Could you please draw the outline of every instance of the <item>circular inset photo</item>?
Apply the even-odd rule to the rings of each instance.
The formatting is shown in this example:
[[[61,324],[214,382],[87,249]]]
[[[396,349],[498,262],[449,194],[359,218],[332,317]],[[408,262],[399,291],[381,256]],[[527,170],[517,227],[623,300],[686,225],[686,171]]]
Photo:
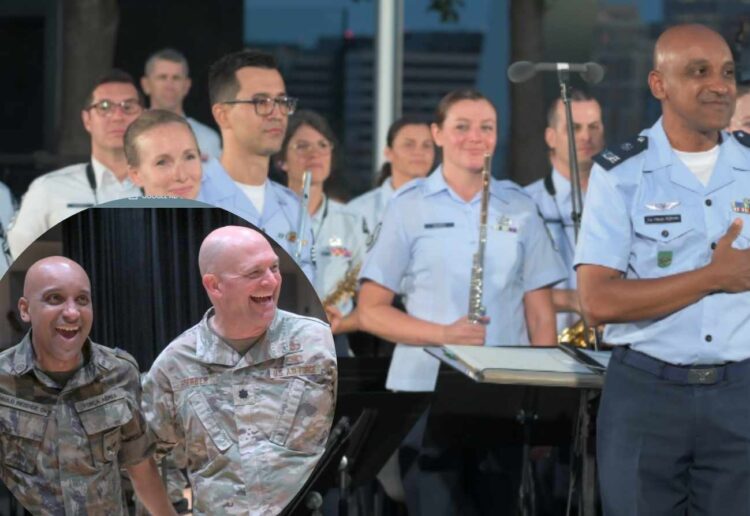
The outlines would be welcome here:
[[[159,202],[147,199],[119,204],[134,208],[94,208],[70,216],[25,249],[0,282],[0,303],[7,322],[0,330],[0,409],[0,479],[30,512],[122,514],[123,503],[156,514],[169,514],[173,507],[191,509],[197,514],[277,514],[300,492],[324,453],[333,421],[337,374],[333,337],[316,291],[294,260],[271,238],[234,214],[188,201]]]

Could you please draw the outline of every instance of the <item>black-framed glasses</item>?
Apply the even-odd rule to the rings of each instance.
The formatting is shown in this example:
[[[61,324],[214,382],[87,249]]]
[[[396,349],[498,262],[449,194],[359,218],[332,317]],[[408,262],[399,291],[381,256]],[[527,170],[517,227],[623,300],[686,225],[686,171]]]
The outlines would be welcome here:
[[[262,116],[268,116],[273,112],[274,106],[278,106],[279,110],[282,115],[292,115],[296,108],[298,100],[297,98],[285,96],[278,96],[274,98],[270,97],[258,97],[253,99],[245,100],[238,99],[222,102],[225,104],[253,104],[257,115]]]
[[[95,109],[99,115],[106,117],[111,115],[118,106],[125,115],[131,115],[139,113],[143,109],[138,99],[128,99],[123,101],[117,102],[108,99],[104,99],[87,107],[87,110]]]

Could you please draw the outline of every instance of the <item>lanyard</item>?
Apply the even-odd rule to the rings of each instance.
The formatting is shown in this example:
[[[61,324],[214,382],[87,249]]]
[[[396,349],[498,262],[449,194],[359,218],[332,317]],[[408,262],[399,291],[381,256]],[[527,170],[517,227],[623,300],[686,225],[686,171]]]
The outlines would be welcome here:
[[[319,224],[316,231],[315,230],[313,236],[316,243],[318,240],[319,234],[326,219],[328,214],[328,198],[325,194],[323,197],[323,212],[321,216]]]
[[[553,180],[553,172],[551,172],[545,176],[543,183],[546,191],[552,198],[555,205],[562,231],[563,237],[567,243],[568,247],[574,251],[575,251],[575,246],[571,241],[566,230],[566,225],[560,208],[556,191]],[[557,222],[554,220],[544,219],[544,223],[551,222]]]
[[[92,207],[98,204],[98,199],[96,187],[97,187],[96,180],[91,161],[86,164],[85,170],[87,181],[92,192],[94,199],[94,203],[77,203],[75,202],[67,203],[67,208],[72,208],[83,209]]]
[[[93,166],[91,161],[89,161],[86,166],[86,176],[94,198],[94,203],[98,205],[97,187],[96,178],[94,173]]]

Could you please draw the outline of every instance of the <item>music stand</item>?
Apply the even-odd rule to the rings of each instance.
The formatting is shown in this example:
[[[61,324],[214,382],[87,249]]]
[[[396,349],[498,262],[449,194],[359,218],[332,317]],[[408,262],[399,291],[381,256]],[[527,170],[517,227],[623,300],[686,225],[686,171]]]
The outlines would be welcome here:
[[[591,374],[563,379],[556,385],[543,375],[535,382],[530,374],[520,383],[501,378],[490,384],[483,375],[439,347],[425,350],[442,362],[425,436],[426,445],[446,447],[451,444],[472,447],[478,443],[495,442],[514,443],[522,446],[523,452],[519,506],[524,514],[534,513],[533,478],[530,473],[529,451],[532,445],[567,445],[573,440],[576,448],[585,454],[587,447],[589,390],[602,385],[602,376],[592,368]],[[595,497],[588,491],[586,482],[581,489],[581,502],[584,514],[593,514]],[[592,468],[583,455],[580,473],[583,481],[592,480]],[[528,348],[528,353],[535,353],[535,348]],[[495,348],[500,354],[504,348]]]
[[[346,453],[349,488],[356,488],[367,484],[372,481],[401,443],[429,404],[432,393],[378,392],[361,392],[340,395],[337,407],[337,415],[351,417],[357,413],[367,418],[367,427],[358,440],[351,439]]]
[[[338,486],[341,490],[341,513],[345,515],[348,494],[351,490],[370,484],[401,443],[429,403],[432,393],[420,393],[392,392],[385,389],[386,379],[391,357],[348,357],[338,359],[338,397],[335,419],[346,416],[352,419],[363,417],[366,428],[359,438],[351,440],[346,451],[346,464],[341,473]]]
[[[284,509],[281,514],[285,516],[321,515],[320,509],[323,501],[322,493],[329,489],[336,482],[339,465],[346,449],[345,447],[349,440],[364,428],[362,419],[358,419],[351,428],[347,418],[343,418],[333,427],[324,453],[306,482]]]

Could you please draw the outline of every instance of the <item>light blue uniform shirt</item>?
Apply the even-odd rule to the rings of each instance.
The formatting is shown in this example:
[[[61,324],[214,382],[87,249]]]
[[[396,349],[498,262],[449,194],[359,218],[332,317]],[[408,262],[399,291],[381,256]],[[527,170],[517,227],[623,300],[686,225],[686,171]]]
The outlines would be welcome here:
[[[322,300],[336,289],[351,267],[361,266],[365,250],[365,239],[361,232],[361,217],[347,210],[346,206],[325,196],[323,202],[312,218],[312,224],[315,242],[315,262],[316,270],[315,289]],[[351,297],[340,302],[337,306],[344,316],[352,311],[354,304]]]
[[[391,181],[391,177],[384,181],[382,185],[359,196],[352,200],[347,204],[347,208],[361,216],[363,220],[361,229],[366,238],[370,238],[374,233],[383,216],[386,206],[395,193]]]
[[[567,273],[567,278],[553,287],[560,289],[577,289],[576,275],[573,264],[575,249],[575,234],[572,216],[572,206],[571,183],[554,168],[551,174],[553,193],[547,190],[544,178],[525,187],[525,191],[534,199],[552,240],[555,250],[560,254]],[[556,315],[558,332],[576,323],[581,316],[574,312],[561,312]]]
[[[478,248],[481,191],[468,203],[449,188],[439,167],[430,177],[413,181],[398,191],[388,206],[377,238],[367,256],[360,277],[374,281],[395,292],[402,290],[407,311],[412,316],[435,323],[448,324],[467,314],[473,256]],[[550,241],[533,201],[513,182],[491,180],[483,281],[483,302],[490,320],[487,330],[487,345],[527,345],[529,341],[522,298],[526,292],[556,283],[565,277],[564,268]],[[389,389],[412,391],[434,391],[439,363],[419,346],[399,344],[394,352],[386,385]]]
[[[9,245],[7,241],[7,231],[13,219],[16,207],[16,204],[10,191],[4,183],[0,183],[0,223],[2,231],[0,231],[0,278],[3,276],[12,261],[10,254]]]
[[[297,195],[287,188],[270,180],[266,180],[265,187],[263,212],[261,215],[250,200],[235,183],[217,159],[209,159],[203,166],[203,173],[200,192],[196,200],[204,202],[226,210],[244,219],[258,227],[285,249],[295,259],[295,244],[300,205]],[[314,266],[311,255],[311,248],[314,241],[311,224],[308,216],[307,229],[301,259],[298,263],[309,280],[314,283]]]
[[[733,245],[738,248],[750,248],[750,151],[728,133],[722,133],[719,156],[706,188],[672,151],[660,119],[653,127],[643,132],[639,140],[625,144],[614,152],[606,151],[600,157],[616,165],[608,171],[596,164],[592,171],[574,264],[595,264],[624,272],[627,279],[659,278],[697,269],[708,264],[712,256],[711,244],[718,241],[735,218],[744,219],[743,231]],[[658,319],[607,325],[604,338],[607,343],[630,344],[633,349],[673,364],[713,364],[750,358],[750,292],[736,294],[718,293],[706,297],[668,316]],[[633,147],[642,146],[646,136],[647,149],[624,159],[614,153],[633,153]]]

